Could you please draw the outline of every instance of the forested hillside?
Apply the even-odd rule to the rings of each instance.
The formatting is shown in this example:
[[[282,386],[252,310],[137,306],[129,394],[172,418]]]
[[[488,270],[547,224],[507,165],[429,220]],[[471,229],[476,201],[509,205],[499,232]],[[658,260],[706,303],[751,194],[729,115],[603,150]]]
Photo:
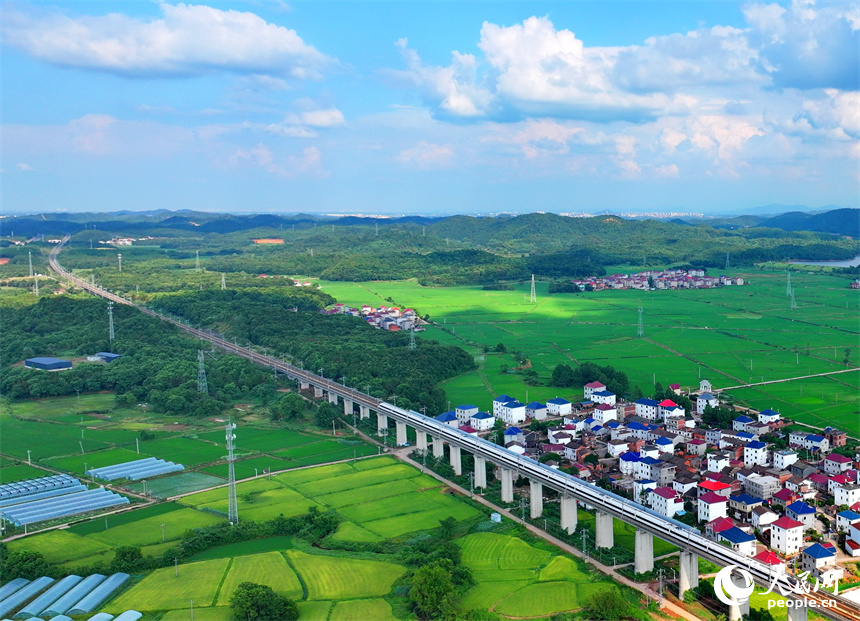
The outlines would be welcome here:
[[[398,405],[415,409],[426,407],[428,412],[443,411],[446,405],[444,392],[435,385],[439,382],[474,368],[472,357],[461,348],[419,338],[416,350],[408,350],[408,334],[386,332],[370,327],[360,318],[340,315],[328,316],[300,309],[296,311],[282,294],[269,292],[227,291],[218,290],[161,296],[151,303],[154,308],[189,319],[195,325],[213,328],[231,338],[264,346],[275,355],[286,355],[296,364],[381,398],[397,400]]]

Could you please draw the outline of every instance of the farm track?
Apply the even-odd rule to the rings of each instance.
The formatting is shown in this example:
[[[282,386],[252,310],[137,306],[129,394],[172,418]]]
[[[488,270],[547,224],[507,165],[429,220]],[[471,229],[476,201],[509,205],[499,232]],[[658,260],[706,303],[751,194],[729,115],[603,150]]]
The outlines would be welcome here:
[[[738,378],[704,363],[690,356],[684,354],[665,345],[648,338],[645,338],[644,340],[675,355],[688,360],[706,368],[711,369],[716,372],[737,381],[742,382],[741,378]]]

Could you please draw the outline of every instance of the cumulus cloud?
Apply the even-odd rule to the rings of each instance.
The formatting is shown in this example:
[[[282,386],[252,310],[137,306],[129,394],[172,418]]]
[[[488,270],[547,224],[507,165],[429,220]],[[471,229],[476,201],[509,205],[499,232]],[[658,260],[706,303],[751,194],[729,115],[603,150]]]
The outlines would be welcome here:
[[[401,150],[395,159],[401,163],[414,166],[423,169],[427,169],[444,167],[449,165],[453,157],[453,150],[448,146],[430,143],[422,141],[413,147]]]
[[[847,2],[818,6],[814,0],[793,0],[787,9],[775,4],[752,4],[744,8],[745,18],[751,27],[750,38],[753,45],[759,49],[761,70],[772,76],[775,85],[802,89],[823,88],[835,88],[845,90],[857,90],[860,85],[860,9],[856,3]]]
[[[287,116],[286,122],[297,125],[304,125],[312,127],[324,128],[341,126],[345,124],[345,119],[343,114],[340,110],[333,108],[328,109],[312,110],[301,112],[297,114],[291,114]]]
[[[519,146],[526,158],[535,158],[543,154],[559,155],[569,153],[569,141],[575,136],[585,130],[581,127],[549,119],[527,120],[518,125],[514,132],[506,131],[504,126],[499,126],[493,135],[485,138],[485,142],[499,142],[513,144]]]
[[[16,164],[16,169],[21,172],[30,172],[34,171],[34,168],[28,164],[23,162],[21,163]]]
[[[252,13],[181,4],[160,4],[163,17],[146,21],[117,13],[101,16],[68,17],[57,13],[34,14],[7,10],[4,18],[3,35],[6,43],[23,50],[35,58],[58,65],[104,71],[129,77],[170,76],[189,76],[222,71],[280,76],[298,79],[318,78],[335,61],[304,42],[294,30],[269,23]]]

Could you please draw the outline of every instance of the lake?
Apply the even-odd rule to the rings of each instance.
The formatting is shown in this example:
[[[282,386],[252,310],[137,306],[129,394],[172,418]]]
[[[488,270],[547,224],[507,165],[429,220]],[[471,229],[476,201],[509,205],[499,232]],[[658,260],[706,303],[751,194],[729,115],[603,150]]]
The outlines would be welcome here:
[[[859,255],[850,260],[834,261],[791,261],[792,264],[828,266],[835,267],[852,267],[860,265],[860,255]]]

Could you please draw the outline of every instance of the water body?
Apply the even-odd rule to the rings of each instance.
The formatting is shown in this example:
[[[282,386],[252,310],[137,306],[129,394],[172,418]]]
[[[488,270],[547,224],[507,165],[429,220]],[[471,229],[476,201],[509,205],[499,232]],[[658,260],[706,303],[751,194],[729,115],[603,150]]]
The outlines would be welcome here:
[[[825,266],[836,267],[854,267],[860,265],[860,255],[859,255],[850,260],[834,261],[791,261],[792,264]]]

